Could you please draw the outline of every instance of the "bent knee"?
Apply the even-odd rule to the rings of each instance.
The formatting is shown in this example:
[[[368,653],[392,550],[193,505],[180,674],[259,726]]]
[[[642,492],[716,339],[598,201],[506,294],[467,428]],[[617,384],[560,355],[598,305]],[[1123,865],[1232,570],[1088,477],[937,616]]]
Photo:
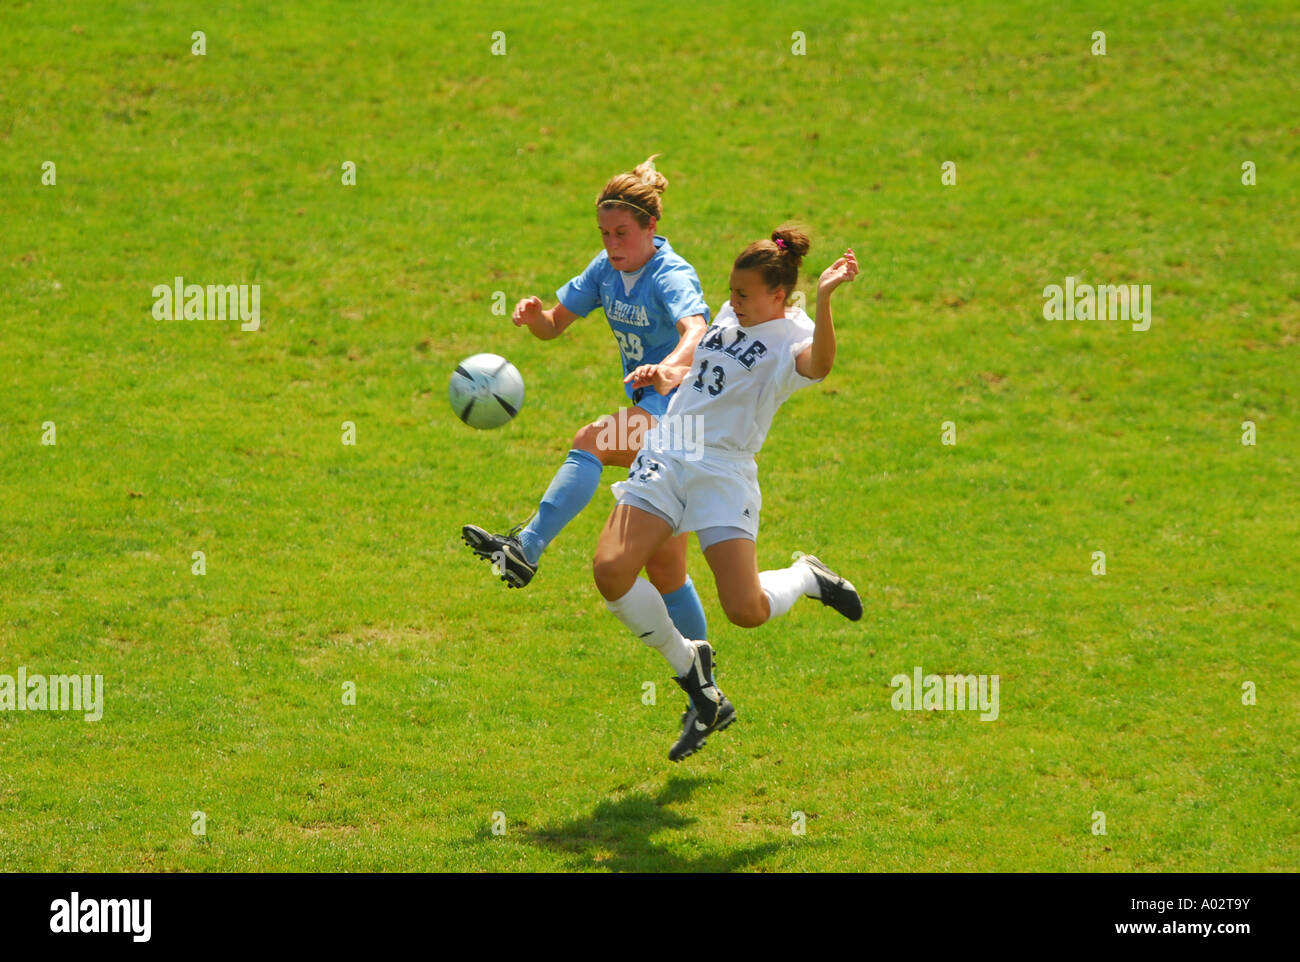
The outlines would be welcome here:
[[[725,615],[732,624],[744,628],[753,628],[764,624],[768,618],[768,611],[761,593],[757,597],[729,603],[724,600],[722,604]]]
[[[608,457],[612,450],[610,441],[615,429],[613,419],[607,415],[594,422],[585,425],[576,432],[571,443],[572,448],[585,451],[595,456],[604,464],[610,463]]]
[[[593,560],[592,566],[594,581],[603,598],[610,601],[619,599],[630,590],[635,580],[637,572],[630,569],[627,563],[622,558],[597,555]]]

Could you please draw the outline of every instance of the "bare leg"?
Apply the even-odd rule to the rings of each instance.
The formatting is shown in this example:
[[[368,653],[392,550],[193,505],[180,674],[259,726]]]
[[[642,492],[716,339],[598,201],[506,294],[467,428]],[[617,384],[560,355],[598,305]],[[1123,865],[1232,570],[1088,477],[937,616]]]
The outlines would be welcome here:
[[[580,429],[574,437],[573,447],[591,453],[604,465],[631,466],[644,438],[644,433],[656,423],[652,414],[637,406],[632,406],[602,417]],[[662,595],[668,595],[682,587],[686,580],[687,535],[684,533],[667,541],[658,552],[648,558],[644,566],[648,579]]]
[[[739,627],[753,628],[765,623],[770,618],[770,605],[759,581],[755,542],[747,539],[734,539],[714,544],[704,552],[706,560],[713,572],[720,603],[729,620]]]
[[[627,505],[620,504],[615,506],[600,536],[593,561],[593,573],[598,590],[607,601],[617,600],[628,593],[641,570],[671,535],[671,526],[662,519],[646,511]]]

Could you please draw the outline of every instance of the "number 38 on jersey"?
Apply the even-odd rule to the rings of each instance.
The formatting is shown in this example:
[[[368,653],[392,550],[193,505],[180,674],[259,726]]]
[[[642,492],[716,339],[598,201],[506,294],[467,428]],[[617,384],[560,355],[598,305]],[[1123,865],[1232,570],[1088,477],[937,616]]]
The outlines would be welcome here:
[[[641,337],[634,333],[614,329],[613,334],[626,361],[630,363],[640,361],[644,356],[644,347]]]

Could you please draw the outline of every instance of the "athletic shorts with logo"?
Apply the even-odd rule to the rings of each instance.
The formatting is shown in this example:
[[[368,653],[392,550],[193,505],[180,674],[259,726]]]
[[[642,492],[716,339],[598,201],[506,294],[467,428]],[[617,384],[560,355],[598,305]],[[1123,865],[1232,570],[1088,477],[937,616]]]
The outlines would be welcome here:
[[[627,479],[611,485],[611,490],[620,504],[644,501],[673,525],[673,535],[715,527],[732,527],[744,530],[756,541],[762,500],[757,477],[757,466],[752,456],[734,460],[705,454],[701,460],[687,460],[676,454],[657,452],[643,448],[638,454]]]

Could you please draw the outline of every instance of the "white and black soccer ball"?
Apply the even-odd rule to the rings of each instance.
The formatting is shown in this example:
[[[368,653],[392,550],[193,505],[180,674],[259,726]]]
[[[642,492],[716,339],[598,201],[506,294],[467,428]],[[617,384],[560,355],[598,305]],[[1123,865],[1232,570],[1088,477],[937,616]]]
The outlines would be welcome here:
[[[449,389],[451,408],[465,424],[478,429],[498,428],[516,416],[524,401],[524,382],[517,368],[504,358],[494,354],[482,353],[470,357],[460,363],[451,375]]]

